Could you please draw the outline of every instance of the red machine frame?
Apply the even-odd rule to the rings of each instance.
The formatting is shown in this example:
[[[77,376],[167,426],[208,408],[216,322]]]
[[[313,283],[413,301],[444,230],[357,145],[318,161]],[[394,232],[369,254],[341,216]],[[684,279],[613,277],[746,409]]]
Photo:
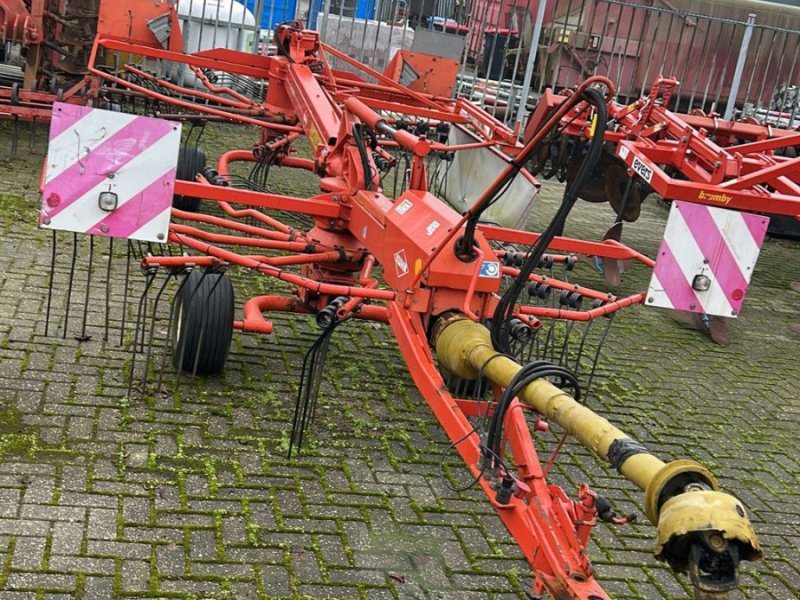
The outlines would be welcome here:
[[[679,115],[666,109],[678,82],[672,79],[658,78],[648,95],[629,105],[609,104],[609,116],[618,123],[618,130],[605,133],[605,139],[615,145],[615,154],[629,169],[629,175],[640,177],[665,199],[685,201],[746,211],[785,215],[800,219],[800,159],[778,155],[775,151],[800,145],[800,133],[792,132],[749,123],[730,122],[703,115]],[[547,90],[526,127],[525,139],[530,139],[540,127],[548,114],[566,98]],[[564,130],[564,136],[589,137],[592,123],[579,119],[570,119]],[[670,175],[667,171],[671,166],[679,176]]]

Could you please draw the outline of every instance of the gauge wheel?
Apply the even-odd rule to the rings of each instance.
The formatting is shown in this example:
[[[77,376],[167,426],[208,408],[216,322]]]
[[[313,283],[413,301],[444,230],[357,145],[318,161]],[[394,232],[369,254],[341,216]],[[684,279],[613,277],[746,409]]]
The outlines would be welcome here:
[[[206,156],[203,150],[195,146],[188,146],[182,145],[179,150],[176,174],[176,179],[183,181],[194,181],[197,174],[202,172],[205,168],[206,164]],[[190,212],[199,212],[201,203],[201,199],[197,198],[177,195],[173,199],[173,206],[178,209]]]
[[[190,273],[178,292],[173,312],[172,329],[173,350],[172,359],[175,367],[187,372],[195,372],[195,364],[197,374],[213,374],[221,371],[226,361],[229,352],[233,329],[234,301],[233,287],[230,280],[226,275],[217,273],[205,273],[195,270]]]

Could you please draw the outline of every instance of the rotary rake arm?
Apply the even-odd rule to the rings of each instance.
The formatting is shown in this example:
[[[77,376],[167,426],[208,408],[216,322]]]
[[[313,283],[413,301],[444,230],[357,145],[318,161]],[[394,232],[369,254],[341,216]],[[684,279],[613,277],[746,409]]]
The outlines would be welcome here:
[[[188,55],[107,36],[97,38],[89,71],[99,78],[161,102],[259,128],[260,138],[254,149],[227,151],[215,167],[175,184],[174,193],[216,204],[223,214],[202,214],[173,209],[167,242],[187,252],[142,257],[149,284],[159,268],[174,276],[202,265],[203,275],[190,280],[210,298],[219,286],[223,268],[239,267],[274,279],[287,292],[257,296],[245,302],[244,317],[225,326],[269,335],[273,329],[264,312],[285,311],[315,315],[328,336],[334,324],[356,317],[389,324],[414,381],[479,486],[519,544],[535,575],[534,592],[560,599],[600,600],[608,598],[594,575],[586,550],[591,529],[607,511],[595,492],[583,485],[576,500],[546,480],[551,464],[541,464],[533,437],[552,421],[611,464],[645,492],[646,515],[658,528],[657,555],[679,571],[689,571],[696,589],[721,596],[735,585],[738,560],[759,558],[759,545],[740,502],[720,492],[712,473],[693,461],[664,462],[567,394],[580,395],[578,364],[583,349],[553,342],[560,329],[573,330],[576,323],[610,322],[619,309],[644,301],[642,293],[619,298],[543,272],[558,265],[571,270],[577,252],[613,259],[632,259],[649,266],[652,261],[617,242],[593,243],[554,236],[554,226],[541,236],[510,227],[480,223],[478,218],[520,178],[536,191],[522,164],[562,121],[591,124],[596,113],[583,99],[600,97],[589,89],[601,84],[612,95],[612,84],[596,77],[556,108],[524,147],[516,143],[512,132],[472,105],[416,93],[366,68],[357,76],[331,69],[328,55],[344,57],[320,45],[317,34],[295,23],[277,28],[278,56],[262,57],[217,50]],[[100,48],[203,68],[222,70],[267,81],[266,100],[249,104],[221,89],[208,88],[209,99],[176,87],[132,65],[122,65],[129,79],[97,68],[94,61]],[[461,214],[436,197],[450,163],[459,152],[484,151],[504,164],[489,187]],[[267,167],[299,168],[318,178],[320,192],[310,199],[271,193],[265,183],[232,174],[231,163],[246,161]],[[494,316],[505,284],[525,288],[538,305],[513,298],[503,316],[515,345],[531,349],[520,362],[496,351],[484,325]],[[477,380],[473,399],[450,390],[439,368],[462,380]],[[176,366],[196,369],[206,344],[193,338],[194,357],[183,358],[183,343]],[[309,141],[313,159],[291,156],[292,143],[301,136]],[[313,398],[307,397],[292,439],[300,441]],[[577,353],[575,369],[551,362],[558,353],[565,363]],[[182,290],[180,296],[185,305],[205,300]],[[390,198],[387,183],[390,173],[401,192]],[[469,142],[444,143],[455,129]],[[194,332],[202,339],[208,328],[205,323]],[[494,383],[490,393],[480,380]]]

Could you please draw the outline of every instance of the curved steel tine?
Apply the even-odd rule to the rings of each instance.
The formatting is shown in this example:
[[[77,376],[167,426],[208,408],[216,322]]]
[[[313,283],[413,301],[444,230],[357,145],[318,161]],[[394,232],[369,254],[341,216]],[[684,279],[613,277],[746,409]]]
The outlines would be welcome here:
[[[592,364],[591,370],[587,381],[585,393],[588,398],[601,350],[607,336],[616,313],[610,313],[608,316],[608,321],[604,330],[600,337]]]
[[[169,281],[169,275],[164,277],[164,281],[154,299],[152,313],[149,336],[147,346],[147,350],[141,384],[142,384],[142,389],[146,389],[147,376],[149,371],[152,352],[153,341],[155,333],[155,324],[157,319],[159,302],[164,291]]]
[[[94,235],[89,235],[89,262],[87,270],[86,287],[84,298],[83,315],[82,319],[81,334],[75,338],[80,342],[91,340],[91,335],[87,336],[86,331],[88,312],[91,290],[91,283],[94,255]]]
[[[48,290],[46,310],[46,314],[44,335],[47,337],[49,332],[49,325],[51,313],[52,299],[55,275],[56,248],[57,244],[57,234],[56,230],[52,231],[51,253],[50,272],[48,280]]]
[[[576,377],[580,380],[581,361],[586,342],[589,337],[589,335],[593,328],[594,319],[593,319],[586,322],[579,347],[576,356],[573,371]]]
[[[110,296],[111,290],[110,286],[111,274],[111,267],[113,259],[113,244],[114,238],[109,236],[108,259],[106,270],[105,293],[105,307],[104,330],[103,342],[108,342],[109,336],[110,302]]]
[[[296,399],[295,410],[293,418],[289,449],[287,458],[291,459],[293,448],[301,449],[306,427],[312,421],[316,406],[316,398],[318,393],[321,375],[323,370],[331,335],[337,326],[344,321],[334,321],[315,341],[305,354],[301,371],[301,378]]]
[[[312,378],[312,387],[310,391],[310,402],[308,423],[312,423],[315,418],[318,395],[323,373],[332,335],[328,334],[318,350],[317,359],[313,365]]]
[[[155,279],[156,273],[146,273],[146,283],[139,302],[133,343],[131,360],[128,381],[128,390],[127,395],[130,399],[133,387],[133,381],[135,374],[135,367],[136,357],[138,350],[138,339],[148,292]]]
[[[159,376],[157,384],[157,389],[160,390],[163,384],[163,374],[167,364],[167,357],[169,353],[170,342],[172,341],[172,325],[174,318],[176,300],[187,280],[185,276],[180,282],[179,286],[170,303],[170,311],[168,321],[168,327],[164,345],[164,350],[161,361],[161,367],[159,370]],[[177,280],[178,274],[174,273],[167,276],[169,277],[173,277]]]
[[[120,332],[119,345],[124,346],[124,337],[127,314],[128,296],[130,277],[130,266],[132,255],[133,243],[128,239],[127,246],[125,277],[123,291],[122,316],[121,317]]]
[[[76,263],[77,249],[78,240],[77,233],[73,233],[73,240],[71,264],[70,271],[68,288],[66,300],[66,307],[62,335],[62,339],[66,339],[68,326],[71,298],[73,287],[73,282]]]
[[[566,362],[569,345],[569,340],[575,325],[576,321],[570,320],[566,324],[562,346],[558,363],[563,366],[566,366]]]

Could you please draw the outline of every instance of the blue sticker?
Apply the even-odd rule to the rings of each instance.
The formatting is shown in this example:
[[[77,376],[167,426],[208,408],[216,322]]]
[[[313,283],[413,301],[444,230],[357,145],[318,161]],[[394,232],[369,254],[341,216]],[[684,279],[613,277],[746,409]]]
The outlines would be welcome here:
[[[481,266],[480,273],[480,277],[493,278],[500,278],[500,266],[498,262],[488,261],[483,261]]]

